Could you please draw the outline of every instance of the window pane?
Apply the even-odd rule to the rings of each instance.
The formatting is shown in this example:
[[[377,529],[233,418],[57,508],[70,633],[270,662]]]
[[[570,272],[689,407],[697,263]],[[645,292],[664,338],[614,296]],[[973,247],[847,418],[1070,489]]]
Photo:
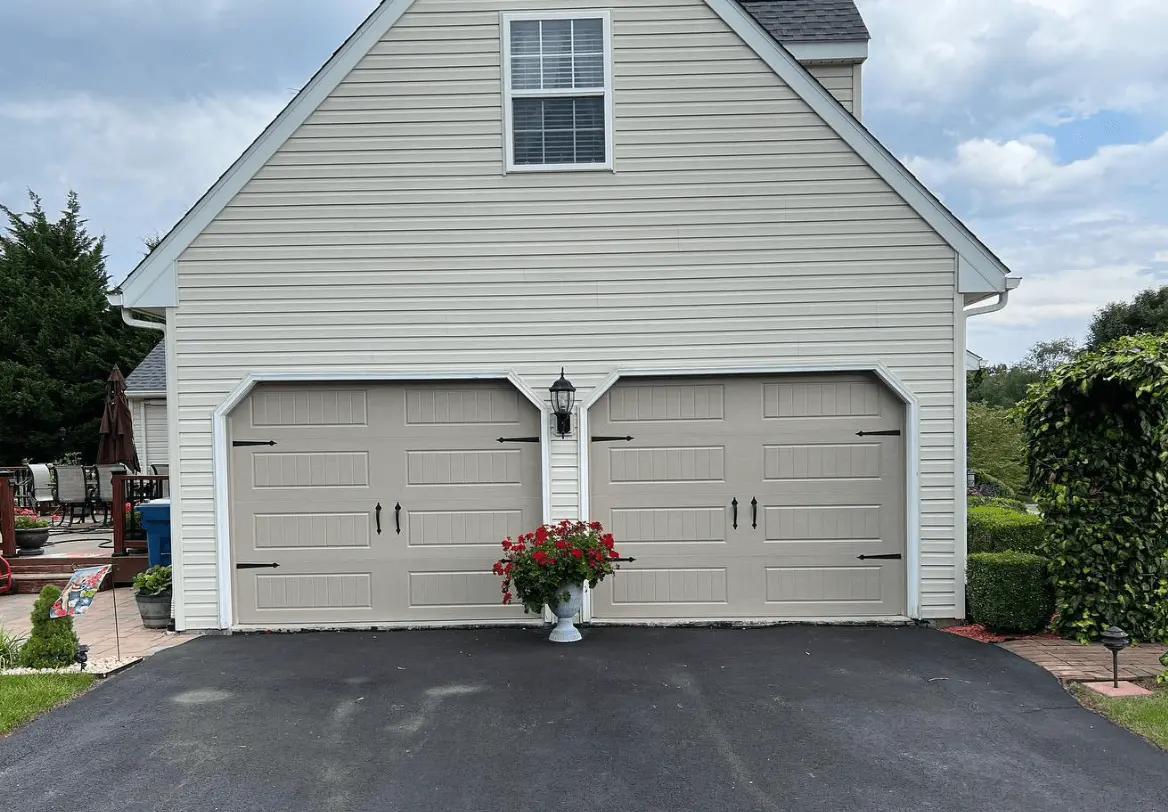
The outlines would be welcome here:
[[[542,88],[547,89],[573,88],[572,56],[545,56],[543,60],[543,79]]]
[[[580,130],[576,132],[576,146],[575,163],[605,163],[605,134],[604,129],[598,130]]]
[[[569,98],[543,99],[544,121],[544,127],[548,129],[561,129],[572,130],[575,125],[575,100]]]
[[[510,26],[511,46],[511,54],[540,54],[540,21],[531,21],[513,21]]]
[[[574,53],[603,53],[603,22],[599,19],[593,18],[591,19],[578,19],[573,21]]]
[[[543,20],[542,25],[542,51],[544,55],[569,55],[572,51],[572,20]]]
[[[600,53],[595,55],[576,55],[575,60],[575,88],[596,88],[603,87],[605,76],[603,57]]]
[[[537,165],[545,163],[543,156],[543,134],[538,132],[530,133],[517,133],[515,134],[514,163],[518,165]]]
[[[538,131],[543,129],[543,116],[542,101],[538,99],[514,99],[513,104],[513,128],[517,131]]]
[[[574,133],[570,128],[566,130],[548,130],[544,136],[544,158],[546,164],[570,164],[575,162]]]
[[[599,97],[591,97],[576,100],[574,107],[575,119],[574,124],[577,129],[603,129],[605,123],[603,99]]]
[[[541,85],[541,59],[537,56],[513,56],[512,61],[512,89],[539,89]]]

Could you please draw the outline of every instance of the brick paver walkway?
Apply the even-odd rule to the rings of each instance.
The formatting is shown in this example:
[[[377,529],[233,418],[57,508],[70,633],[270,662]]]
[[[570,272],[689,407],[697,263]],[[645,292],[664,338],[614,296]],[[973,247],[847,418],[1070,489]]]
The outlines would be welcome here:
[[[118,641],[120,640],[121,659],[144,657],[162,649],[181,644],[191,639],[195,635],[170,633],[164,630],[150,630],[143,627],[131,589],[125,588],[111,592],[107,590],[99,593],[86,615],[75,618],[75,628],[82,643],[90,646],[89,656],[91,660],[114,659],[118,657]],[[32,594],[0,595],[0,626],[7,632],[27,636],[31,627],[29,616],[37,596]],[[117,632],[115,636],[114,605],[111,595],[117,595]]]
[[[1063,681],[1094,681],[1112,679],[1112,654],[1100,644],[1084,645],[1065,640],[1050,638],[1029,638],[998,644],[1002,647],[1046,669]],[[1141,645],[1128,648],[1119,654],[1119,678],[1127,680],[1157,676],[1165,669],[1159,662],[1159,658],[1168,648],[1163,645]]]

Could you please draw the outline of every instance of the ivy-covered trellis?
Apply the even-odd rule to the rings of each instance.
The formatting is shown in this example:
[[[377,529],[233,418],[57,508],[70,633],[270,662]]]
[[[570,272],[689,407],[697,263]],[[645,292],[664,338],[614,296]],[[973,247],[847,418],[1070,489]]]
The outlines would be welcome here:
[[[1046,555],[1050,558],[1056,596],[1055,630],[1063,635],[1094,641],[1108,625],[1119,625],[1140,641],[1168,639],[1168,336],[1143,336],[1123,339],[1057,368],[1047,379],[1035,385],[1018,408],[1028,449],[1030,485],[1046,522]]]

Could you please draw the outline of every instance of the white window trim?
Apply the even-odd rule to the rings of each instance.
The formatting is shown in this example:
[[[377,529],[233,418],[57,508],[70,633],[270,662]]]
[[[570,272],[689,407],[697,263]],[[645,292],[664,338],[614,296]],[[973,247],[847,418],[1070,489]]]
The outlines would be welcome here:
[[[502,67],[504,158],[505,173],[608,171],[614,171],[613,71],[611,11],[598,9],[525,12],[501,12]],[[601,94],[598,91],[581,91],[573,89],[555,90],[511,90],[511,48],[510,25],[513,21],[551,20],[555,19],[601,19],[603,26],[605,80],[603,91],[605,102],[605,162],[589,164],[518,164],[514,163],[513,98],[558,96],[570,98]]]

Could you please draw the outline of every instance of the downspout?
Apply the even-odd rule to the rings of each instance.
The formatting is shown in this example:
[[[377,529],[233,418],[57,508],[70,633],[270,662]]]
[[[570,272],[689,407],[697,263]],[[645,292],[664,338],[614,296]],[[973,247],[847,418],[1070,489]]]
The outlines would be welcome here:
[[[123,321],[129,326],[142,329],[156,330],[165,333],[166,329],[165,322],[161,322],[141,319],[132,315],[134,311],[123,306],[122,294],[118,291],[107,296],[109,303],[120,310]]]

